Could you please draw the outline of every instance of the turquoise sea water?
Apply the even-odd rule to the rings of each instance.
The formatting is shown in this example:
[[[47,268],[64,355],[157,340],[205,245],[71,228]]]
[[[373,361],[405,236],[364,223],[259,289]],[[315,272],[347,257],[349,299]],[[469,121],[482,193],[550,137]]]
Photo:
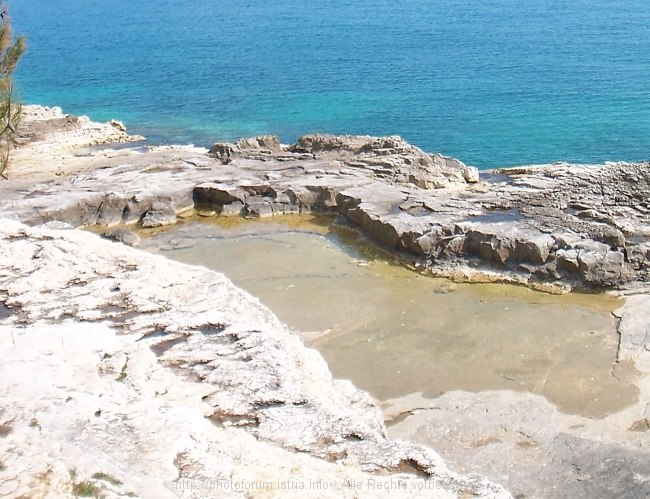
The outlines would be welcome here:
[[[482,168],[557,161],[590,162],[650,159],[650,2],[646,0],[398,0],[274,0],[192,0],[185,2],[166,0],[8,0],[15,30],[28,36],[29,49],[16,76],[25,102],[62,106],[66,112],[101,120],[122,119],[132,132],[145,134],[154,142],[191,142],[200,145],[263,133],[276,133],[287,143],[308,132],[385,135],[397,134],[428,151],[440,151]]]

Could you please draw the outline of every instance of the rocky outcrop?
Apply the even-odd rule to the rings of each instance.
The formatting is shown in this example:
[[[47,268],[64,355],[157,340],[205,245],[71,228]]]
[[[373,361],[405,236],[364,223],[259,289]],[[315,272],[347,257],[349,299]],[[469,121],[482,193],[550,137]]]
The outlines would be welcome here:
[[[301,137],[296,144],[289,146],[282,146],[278,138],[271,135],[239,140],[236,144],[216,143],[208,153],[226,165],[236,159],[248,159],[266,161],[294,161],[316,159],[341,162],[350,167],[355,168],[367,169],[379,178],[384,178],[393,183],[412,184],[424,189],[444,188],[456,183],[478,183],[478,170],[474,167],[469,167],[457,160],[437,154],[428,154],[397,136],[377,138],[368,136],[337,136],[325,134],[314,134]]]
[[[176,223],[176,212],[171,203],[167,203],[156,201],[148,209],[144,215],[141,222],[142,227],[147,228],[159,227]]]
[[[273,135],[260,136],[238,140],[235,144],[223,143],[217,143],[212,146],[209,151],[209,155],[219,160],[225,165],[236,159],[249,158],[260,160],[271,160],[279,155],[282,156],[283,148],[278,137]]]
[[[647,200],[650,178],[648,164],[609,163],[604,165],[579,165],[557,164],[480,173],[454,159],[426,153],[397,137],[337,136],[316,134],[302,137],[292,146],[283,146],[275,135],[243,139],[234,144],[215,144],[211,151],[190,147],[107,149],[86,153],[84,149],[71,149],[60,157],[65,171],[76,172],[57,176],[50,170],[49,181],[20,180],[19,170],[0,203],[0,214],[35,224],[59,219],[77,226],[139,223],[148,228],[174,223],[177,214],[194,207],[223,215],[262,217],[319,211],[342,215],[346,221],[371,236],[379,244],[400,254],[423,271],[460,280],[517,282],[549,290],[619,286],[631,281],[645,283],[649,277],[650,220]],[[76,131],[59,113],[42,120],[55,136],[18,149],[22,155],[57,140],[71,144]],[[29,114],[24,127],[35,127]]]
[[[12,153],[11,166],[6,173],[11,178],[18,178],[22,176],[38,177],[45,172],[64,175],[68,169],[66,158],[72,150],[85,147],[94,147],[112,144],[121,144],[145,140],[144,137],[127,134],[123,124],[114,120],[108,123],[97,123],[84,116],[65,115],[59,107],[52,108],[39,106],[23,106],[23,115],[17,133],[16,141],[18,146]]]

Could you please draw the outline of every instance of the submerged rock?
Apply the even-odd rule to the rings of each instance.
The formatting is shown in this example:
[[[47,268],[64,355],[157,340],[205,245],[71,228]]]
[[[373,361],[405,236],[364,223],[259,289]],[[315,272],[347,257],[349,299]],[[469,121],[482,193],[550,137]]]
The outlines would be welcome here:
[[[121,228],[119,229],[115,229],[104,232],[102,235],[105,238],[120,242],[127,245],[132,247],[137,246],[140,242],[140,237],[135,232],[125,229]]]

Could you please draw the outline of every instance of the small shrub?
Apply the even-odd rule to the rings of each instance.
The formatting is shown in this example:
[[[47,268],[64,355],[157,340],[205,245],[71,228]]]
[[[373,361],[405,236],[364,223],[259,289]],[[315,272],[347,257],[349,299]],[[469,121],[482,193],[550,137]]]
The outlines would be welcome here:
[[[19,37],[14,41],[12,35],[11,24],[6,5],[0,0],[0,18],[2,22],[0,26],[0,177],[6,178],[5,171],[9,164],[9,155],[17,133],[16,129],[21,117],[21,105],[14,95],[14,87],[12,77],[17,65],[18,61],[26,49],[26,42],[24,37]]]
[[[74,485],[73,489],[73,493],[78,496],[83,497],[97,497],[100,491],[100,489],[95,486],[92,482],[88,481],[84,481]]]

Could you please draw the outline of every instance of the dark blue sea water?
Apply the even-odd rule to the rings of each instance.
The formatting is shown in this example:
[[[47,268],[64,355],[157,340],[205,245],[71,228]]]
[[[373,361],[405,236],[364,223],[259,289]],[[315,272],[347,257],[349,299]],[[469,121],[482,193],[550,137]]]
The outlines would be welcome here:
[[[273,0],[101,0],[7,0],[16,31],[28,37],[29,48],[16,75],[25,102],[62,106],[66,112],[103,120],[117,118],[155,142],[191,142],[200,145],[262,133],[277,133],[285,143],[311,131],[381,135],[397,134],[428,151],[440,151],[482,168],[557,161],[589,162],[650,159],[650,0]]]

